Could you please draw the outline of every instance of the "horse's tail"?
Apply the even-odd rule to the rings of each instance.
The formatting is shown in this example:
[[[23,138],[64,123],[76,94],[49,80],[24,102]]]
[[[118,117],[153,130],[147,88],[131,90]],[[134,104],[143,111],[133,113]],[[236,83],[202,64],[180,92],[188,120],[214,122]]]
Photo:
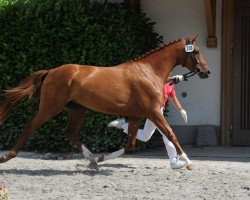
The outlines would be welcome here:
[[[0,125],[4,122],[14,105],[16,105],[18,101],[24,97],[28,97],[32,99],[40,92],[41,86],[46,75],[48,74],[49,70],[42,70],[36,72],[32,74],[20,83],[18,86],[11,89],[5,91],[5,95],[6,99],[0,107]]]

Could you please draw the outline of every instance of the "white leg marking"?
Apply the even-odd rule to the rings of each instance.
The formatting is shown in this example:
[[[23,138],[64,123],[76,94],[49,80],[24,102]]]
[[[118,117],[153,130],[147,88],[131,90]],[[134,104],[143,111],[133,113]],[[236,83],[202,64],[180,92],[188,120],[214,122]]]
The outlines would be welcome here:
[[[93,155],[83,144],[82,146],[83,154],[86,159],[92,158],[93,156]]]
[[[115,152],[108,154],[104,156],[104,160],[107,160],[116,158],[122,155],[123,153],[124,155],[124,148],[121,149]]]
[[[191,164],[192,162],[187,156],[184,152],[183,154],[179,156],[180,160],[182,160],[186,162],[187,164]]]

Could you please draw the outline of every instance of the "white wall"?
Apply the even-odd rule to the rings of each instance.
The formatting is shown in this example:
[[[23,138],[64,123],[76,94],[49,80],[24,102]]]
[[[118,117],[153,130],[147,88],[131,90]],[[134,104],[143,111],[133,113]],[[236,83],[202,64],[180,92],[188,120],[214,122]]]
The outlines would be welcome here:
[[[203,56],[210,67],[211,75],[209,79],[202,80],[195,76],[191,78],[188,82],[183,82],[176,85],[176,91],[180,101],[188,114],[188,125],[202,125],[207,124],[216,125],[220,125],[220,92],[221,88],[220,83],[221,71],[221,26],[222,0],[217,0],[216,23],[216,32],[218,47],[216,48],[207,48],[206,45],[207,30],[205,14],[204,1],[202,0],[142,0],[142,9],[152,21],[156,22],[155,31],[164,36],[164,41],[167,42],[199,33],[198,45]],[[170,109],[168,121],[171,125],[182,125],[184,124],[180,114],[170,104]],[[189,70],[186,69],[179,66],[174,70],[173,74],[183,74]],[[182,91],[187,93],[187,97],[184,99],[181,95]]]

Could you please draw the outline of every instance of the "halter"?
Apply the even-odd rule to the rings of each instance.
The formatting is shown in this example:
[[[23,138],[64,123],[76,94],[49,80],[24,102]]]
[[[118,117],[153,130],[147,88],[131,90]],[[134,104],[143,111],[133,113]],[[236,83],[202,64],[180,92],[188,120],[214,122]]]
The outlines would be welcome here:
[[[186,51],[185,57],[184,64],[182,64],[182,67],[186,66],[186,65],[188,58],[192,58],[191,60],[195,69],[193,70],[195,71],[189,72],[183,75],[184,79],[184,81],[187,81],[189,77],[191,77],[195,75],[195,74],[199,75],[202,71],[202,69],[198,66],[199,62],[197,60],[196,55],[198,54],[195,50],[193,45],[187,38],[186,40],[185,53]]]

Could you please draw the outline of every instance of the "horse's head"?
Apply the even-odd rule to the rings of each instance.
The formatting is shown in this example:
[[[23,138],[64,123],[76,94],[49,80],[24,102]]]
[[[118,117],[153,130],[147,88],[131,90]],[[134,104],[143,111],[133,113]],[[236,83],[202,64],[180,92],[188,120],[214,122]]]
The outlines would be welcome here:
[[[183,66],[187,67],[190,71],[198,75],[199,75],[200,78],[204,79],[209,77],[210,72],[206,63],[199,50],[199,48],[196,43],[196,40],[198,36],[198,34],[196,35],[186,39],[185,42],[184,56],[183,60],[182,65]]]

